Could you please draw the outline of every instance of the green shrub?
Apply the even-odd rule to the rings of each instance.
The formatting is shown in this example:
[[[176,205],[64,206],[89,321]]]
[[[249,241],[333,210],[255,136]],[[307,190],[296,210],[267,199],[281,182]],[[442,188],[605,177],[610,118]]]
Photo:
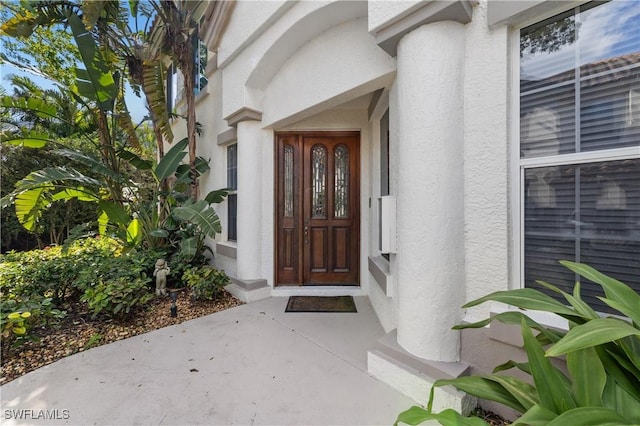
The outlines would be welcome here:
[[[78,297],[84,289],[78,287],[82,282],[83,276],[95,276],[101,263],[121,256],[123,245],[116,239],[104,238],[88,238],[81,240],[77,240],[68,246],[58,246],[26,252],[11,252],[0,256],[0,293],[3,297],[12,298],[30,298],[39,297],[52,298],[54,304],[59,305],[69,297]]]
[[[432,412],[434,387],[450,385],[466,393],[511,407],[522,414],[513,425],[640,424],[640,295],[620,281],[603,274],[588,265],[561,260],[564,266],[583,277],[599,285],[604,289],[605,297],[598,298],[620,314],[615,317],[602,317],[590,306],[581,299],[579,281],[575,286],[573,294],[569,294],[546,282],[538,281],[540,285],[560,294],[566,299],[569,307],[538,291],[530,288],[496,292],[471,302],[462,307],[470,307],[489,301],[502,302],[519,308],[551,312],[569,321],[569,332],[563,332],[540,325],[522,312],[503,312],[481,322],[453,327],[457,329],[484,327],[492,321],[520,325],[528,362],[522,363],[511,361],[495,367],[493,375],[462,377],[451,380],[439,380],[434,383],[427,408],[413,407],[399,415],[396,422],[416,425],[428,420],[436,420],[445,425],[476,425],[485,424],[480,418],[466,418],[451,409],[436,414]],[[515,367],[532,377],[532,384],[512,376],[495,374]],[[568,376],[551,364],[550,357],[566,356]]]
[[[87,288],[81,300],[87,302],[90,309],[93,313],[92,317],[94,318],[101,313],[111,316],[117,317],[121,319],[132,310],[145,304],[151,300],[153,296],[149,289],[150,278],[143,276],[132,280],[125,277],[120,277],[113,280],[105,281],[101,281],[96,285]]]
[[[46,325],[53,321],[64,318],[66,312],[54,308],[50,298],[28,300],[4,299],[0,305],[0,328],[2,336],[6,341],[14,340],[13,345],[16,346],[22,343],[26,340],[34,340],[35,338],[31,333],[34,328]]]
[[[193,300],[214,300],[217,296],[230,281],[224,271],[206,266],[200,267],[193,267],[186,270],[182,275],[182,279],[191,290]]]

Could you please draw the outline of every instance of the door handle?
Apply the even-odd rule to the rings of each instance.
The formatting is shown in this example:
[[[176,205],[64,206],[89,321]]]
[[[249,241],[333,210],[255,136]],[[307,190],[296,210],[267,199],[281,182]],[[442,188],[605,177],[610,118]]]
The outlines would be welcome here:
[[[307,244],[308,244],[309,240],[308,242],[308,226],[305,226],[304,229],[304,243]]]

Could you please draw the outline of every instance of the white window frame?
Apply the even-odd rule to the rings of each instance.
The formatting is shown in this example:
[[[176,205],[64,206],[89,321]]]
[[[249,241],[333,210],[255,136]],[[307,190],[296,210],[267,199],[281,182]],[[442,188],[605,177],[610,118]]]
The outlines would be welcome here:
[[[574,4],[569,7],[562,6],[511,28],[508,35],[510,74],[509,72],[510,102],[511,111],[509,115],[510,129],[509,133],[510,145],[510,164],[509,168],[510,182],[509,186],[511,213],[510,217],[512,238],[511,255],[510,289],[525,288],[524,265],[525,245],[524,226],[524,191],[522,191],[526,169],[537,167],[578,164],[640,158],[640,149],[633,147],[619,148],[584,152],[545,157],[521,158],[520,153],[520,31],[524,28],[580,6],[590,2],[586,1],[578,5]],[[556,315],[539,311],[540,318],[545,323],[555,323],[557,319]]]

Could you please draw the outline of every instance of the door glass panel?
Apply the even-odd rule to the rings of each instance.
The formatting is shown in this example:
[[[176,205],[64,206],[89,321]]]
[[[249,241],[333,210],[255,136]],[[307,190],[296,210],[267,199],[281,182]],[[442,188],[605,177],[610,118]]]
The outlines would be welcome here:
[[[315,145],[312,150],[312,217],[317,218],[326,218],[326,201],[327,197],[326,192],[327,168],[327,152],[325,146]]]
[[[346,146],[341,145],[336,148],[335,155],[335,159],[334,200],[334,217],[339,218],[347,218],[349,211],[348,198],[349,156],[349,152]]]
[[[294,162],[293,147],[290,145],[285,145],[284,150],[284,217],[293,217],[293,160]]]

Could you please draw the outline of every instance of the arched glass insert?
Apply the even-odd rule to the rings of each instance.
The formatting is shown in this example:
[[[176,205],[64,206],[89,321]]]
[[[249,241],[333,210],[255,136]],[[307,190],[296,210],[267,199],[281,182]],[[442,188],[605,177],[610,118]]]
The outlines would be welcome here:
[[[284,217],[293,217],[294,206],[293,185],[293,174],[294,152],[292,145],[285,145],[284,150]]]
[[[312,150],[312,216],[318,218],[326,218],[326,203],[327,198],[326,191],[327,169],[327,152],[325,147],[320,145],[315,145]]]
[[[334,156],[335,156],[334,203],[334,217],[339,218],[344,218],[348,217],[349,211],[348,197],[349,185],[349,153],[347,147],[343,145],[341,145],[336,148]]]

